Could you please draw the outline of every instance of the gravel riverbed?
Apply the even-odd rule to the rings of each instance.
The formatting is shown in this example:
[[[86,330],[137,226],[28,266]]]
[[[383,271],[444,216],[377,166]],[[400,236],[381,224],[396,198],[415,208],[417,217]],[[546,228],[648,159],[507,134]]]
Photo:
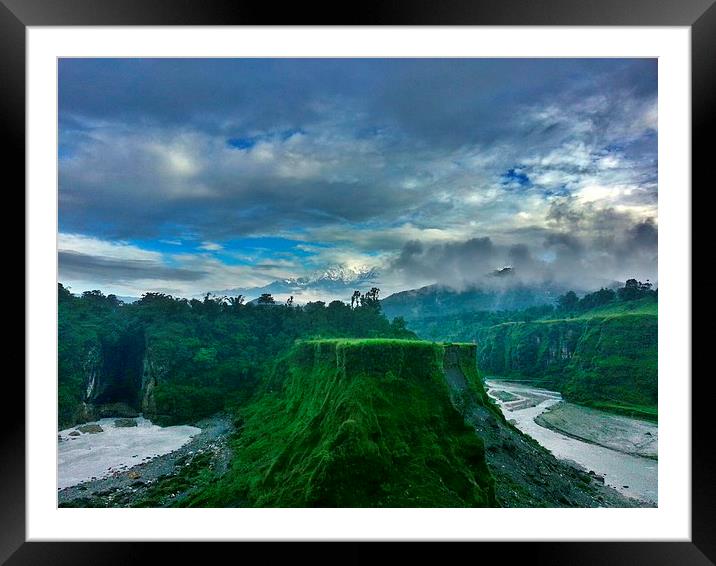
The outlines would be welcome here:
[[[162,483],[179,476],[183,470],[199,460],[216,475],[222,475],[228,468],[231,457],[231,451],[227,441],[234,428],[231,417],[226,414],[218,414],[192,424],[201,431],[179,448],[168,453],[153,457],[147,457],[134,466],[120,466],[107,477],[87,481],[58,490],[58,506],[63,507],[130,507],[144,503],[152,490]],[[159,506],[180,500],[188,494],[190,488],[171,493],[164,498]]]

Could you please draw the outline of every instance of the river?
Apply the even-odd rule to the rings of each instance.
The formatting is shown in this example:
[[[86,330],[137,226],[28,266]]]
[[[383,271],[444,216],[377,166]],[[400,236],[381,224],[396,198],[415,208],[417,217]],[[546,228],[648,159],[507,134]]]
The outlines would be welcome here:
[[[605,483],[630,497],[656,504],[658,500],[658,489],[657,474],[658,462],[654,459],[629,454],[577,439],[541,426],[534,419],[551,407],[563,401],[559,393],[519,383],[488,379],[486,383],[489,395],[497,402],[506,418],[512,421],[518,429],[532,437],[549,450],[558,458],[572,461],[604,477]],[[639,429],[644,428],[644,422],[619,416],[613,416],[615,422],[621,430],[632,422],[632,428]],[[594,426],[602,426],[612,418],[608,413],[593,411],[599,418],[594,418]],[[583,413],[580,418],[590,418],[588,413]],[[584,421],[579,424],[584,427]]]
[[[91,433],[87,432],[81,433],[75,428],[63,430],[58,433],[58,489],[69,487],[86,481],[107,477],[160,455],[169,453],[180,448],[201,432],[200,428],[185,425],[179,426],[159,427],[143,417],[134,418],[138,426],[124,427],[116,427],[114,418],[105,418],[89,424],[98,424],[103,432]]]

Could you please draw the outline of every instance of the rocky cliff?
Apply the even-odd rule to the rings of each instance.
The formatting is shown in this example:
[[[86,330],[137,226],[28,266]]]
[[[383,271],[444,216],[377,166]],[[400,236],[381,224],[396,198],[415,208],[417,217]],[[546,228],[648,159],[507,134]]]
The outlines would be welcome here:
[[[75,354],[80,362],[76,373],[78,384],[74,386],[76,395],[70,399],[60,399],[60,419],[58,425],[62,429],[81,423],[106,417],[135,417],[142,413],[149,418],[157,417],[154,391],[158,382],[166,373],[165,366],[157,360],[147,342],[146,337],[141,329],[134,329],[119,336],[116,341],[97,339],[89,342],[82,351]]]

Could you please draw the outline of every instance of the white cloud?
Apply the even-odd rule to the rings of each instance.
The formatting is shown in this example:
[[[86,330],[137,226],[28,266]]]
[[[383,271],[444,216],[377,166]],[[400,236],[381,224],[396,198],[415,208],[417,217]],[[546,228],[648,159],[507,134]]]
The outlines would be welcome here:
[[[207,251],[218,251],[223,249],[222,245],[217,243],[208,241],[204,241],[199,247],[199,249]]]
[[[143,249],[137,246],[124,241],[110,241],[80,234],[64,233],[60,232],[58,235],[58,251],[64,251],[73,252],[119,260],[130,260],[161,261],[163,255],[158,252]]]

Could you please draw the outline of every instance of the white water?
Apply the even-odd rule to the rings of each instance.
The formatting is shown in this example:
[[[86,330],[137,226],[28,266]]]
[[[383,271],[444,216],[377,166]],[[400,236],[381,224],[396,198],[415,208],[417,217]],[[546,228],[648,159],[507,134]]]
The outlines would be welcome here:
[[[67,429],[59,432],[58,449],[58,489],[72,486],[93,479],[108,477],[117,471],[131,467],[153,457],[172,452],[187,443],[190,439],[202,430],[198,428],[184,425],[180,426],[162,427],[152,424],[150,420],[138,416],[136,427],[114,427],[114,418],[106,418],[94,422],[104,429],[101,433],[83,433],[79,436],[69,436],[76,428]]]
[[[543,446],[552,452],[557,458],[571,460],[604,477],[606,484],[615,488],[623,494],[653,503],[658,502],[657,471],[657,461],[624,453],[569,437],[541,426],[533,420],[548,408],[562,401],[560,393],[519,384],[487,380],[488,393],[499,404],[507,420],[513,420],[516,427],[536,440]],[[515,395],[517,399],[505,402],[494,397],[494,391],[504,391]],[[524,407],[528,398],[533,400],[538,404],[530,407]]]

